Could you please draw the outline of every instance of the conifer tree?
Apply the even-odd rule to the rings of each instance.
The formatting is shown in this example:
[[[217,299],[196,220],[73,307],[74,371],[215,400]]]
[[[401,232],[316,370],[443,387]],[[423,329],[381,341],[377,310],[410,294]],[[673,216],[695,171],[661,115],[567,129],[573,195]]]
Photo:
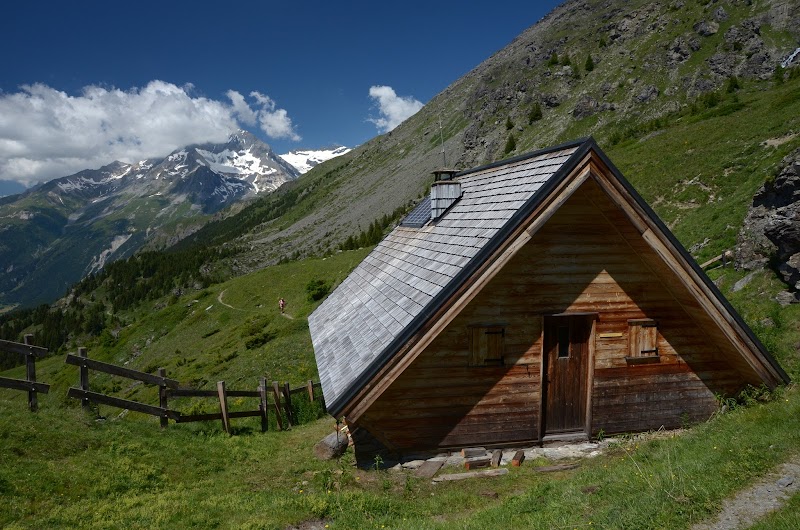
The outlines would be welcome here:
[[[536,121],[540,120],[543,116],[541,106],[539,102],[535,102],[528,115],[528,121],[529,125],[532,124]]]
[[[514,133],[510,134],[509,134],[505,147],[504,151],[505,155],[510,153],[516,149],[516,140],[513,134]]]

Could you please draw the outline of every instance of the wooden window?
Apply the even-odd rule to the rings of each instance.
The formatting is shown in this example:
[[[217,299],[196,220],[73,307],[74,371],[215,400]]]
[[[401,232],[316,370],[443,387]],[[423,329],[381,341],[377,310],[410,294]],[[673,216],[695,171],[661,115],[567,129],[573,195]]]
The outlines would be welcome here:
[[[646,360],[656,360],[659,356],[657,344],[658,336],[658,325],[656,321],[652,319],[633,319],[628,321],[629,327],[628,341],[629,349],[626,359],[630,362],[642,362]]]
[[[558,358],[568,358],[570,355],[570,330],[569,326],[559,326],[557,331],[558,349],[557,354]]]
[[[474,366],[495,365],[502,365],[504,362],[504,326],[498,325],[492,325],[488,326],[474,326],[470,327],[470,365]]]

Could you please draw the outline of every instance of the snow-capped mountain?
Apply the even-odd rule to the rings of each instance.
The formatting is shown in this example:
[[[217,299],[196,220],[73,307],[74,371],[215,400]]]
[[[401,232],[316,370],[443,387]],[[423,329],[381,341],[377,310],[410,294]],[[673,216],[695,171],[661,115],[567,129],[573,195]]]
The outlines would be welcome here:
[[[246,131],[237,131],[225,143],[193,145],[176,150],[164,158],[145,160],[131,164],[116,161],[98,169],[88,169],[69,176],[55,179],[21,194],[0,199],[0,237],[9,244],[0,245],[0,270],[7,271],[0,279],[0,301],[30,303],[51,300],[62,294],[64,289],[86,274],[99,270],[107,263],[132,254],[167,227],[191,225],[198,214],[212,214],[233,202],[270,192],[300,175],[296,169],[274,153],[270,147]]]
[[[56,179],[23,194],[19,198],[35,195],[37,191],[46,192],[50,199],[63,205],[69,200],[97,200],[117,194],[124,194],[126,198],[162,196],[170,198],[173,205],[188,200],[193,206],[207,213],[213,213],[233,201],[254,196],[260,193],[273,191],[286,182],[300,175],[296,169],[274,153],[269,146],[247,131],[237,131],[226,143],[194,145],[179,149],[162,159],[151,159],[129,164],[117,161],[96,170],[85,170],[73,175]]]
[[[340,146],[317,150],[295,150],[285,154],[281,154],[280,157],[291,165],[301,174],[305,173],[317,165],[335,157],[345,154],[351,150],[351,148]]]

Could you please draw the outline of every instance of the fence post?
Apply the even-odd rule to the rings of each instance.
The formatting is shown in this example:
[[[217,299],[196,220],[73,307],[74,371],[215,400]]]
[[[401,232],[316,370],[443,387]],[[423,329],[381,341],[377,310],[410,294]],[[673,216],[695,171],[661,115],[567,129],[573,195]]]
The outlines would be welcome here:
[[[168,394],[167,387],[164,381],[162,381],[159,386],[159,405],[164,411],[160,417],[160,425],[162,429],[168,427],[168,419],[166,411],[168,408]],[[166,369],[162,367],[158,369],[158,375],[162,377],[162,378],[166,378]]]
[[[307,382],[307,389],[309,397],[310,402],[314,403],[314,393],[313,382],[310,378]]]
[[[217,389],[220,403],[220,407],[222,418],[223,429],[230,435],[230,425],[228,413],[227,400],[227,395],[224,381],[219,381],[217,384]]]
[[[79,368],[79,383],[81,390],[85,391],[89,391],[89,372],[88,368],[85,364],[81,364]],[[88,358],[87,348],[83,347],[78,347],[78,356],[84,358]],[[82,401],[82,405],[83,409],[88,410],[90,406],[90,403],[88,399],[84,398]]]
[[[282,418],[282,414],[280,406],[280,393],[279,384],[277,381],[273,381],[272,385],[273,389],[274,399],[274,405],[276,413],[276,417],[279,430],[284,430]]]
[[[26,373],[26,379],[31,382],[36,382],[35,356],[29,353],[25,353]],[[28,396],[29,408],[31,412],[36,412],[38,409],[38,397],[35,389],[28,390]],[[24,337],[24,344],[28,345],[32,345],[34,336],[31,334],[26,334]]]
[[[261,422],[262,432],[266,432],[268,429],[268,414],[267,391],[267,383],[265,377],[261,377],[259,381],[259,385],[258,389],[260,401],[259,407],[261,414]]]
[[[291,391],[289,383],[285,382],[283,386],[284,401],[284,405],[286,412],[288,428],[297,423],[293,420],[293,412],[291,402]]]

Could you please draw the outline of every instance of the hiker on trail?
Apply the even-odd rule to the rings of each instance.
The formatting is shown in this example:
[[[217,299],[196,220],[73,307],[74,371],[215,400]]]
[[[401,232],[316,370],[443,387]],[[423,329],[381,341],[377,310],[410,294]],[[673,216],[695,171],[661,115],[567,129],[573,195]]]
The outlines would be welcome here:
[[[279,299],[279,304],[280,312],[283,313],[285,308],[286,302],[283,297]]]

